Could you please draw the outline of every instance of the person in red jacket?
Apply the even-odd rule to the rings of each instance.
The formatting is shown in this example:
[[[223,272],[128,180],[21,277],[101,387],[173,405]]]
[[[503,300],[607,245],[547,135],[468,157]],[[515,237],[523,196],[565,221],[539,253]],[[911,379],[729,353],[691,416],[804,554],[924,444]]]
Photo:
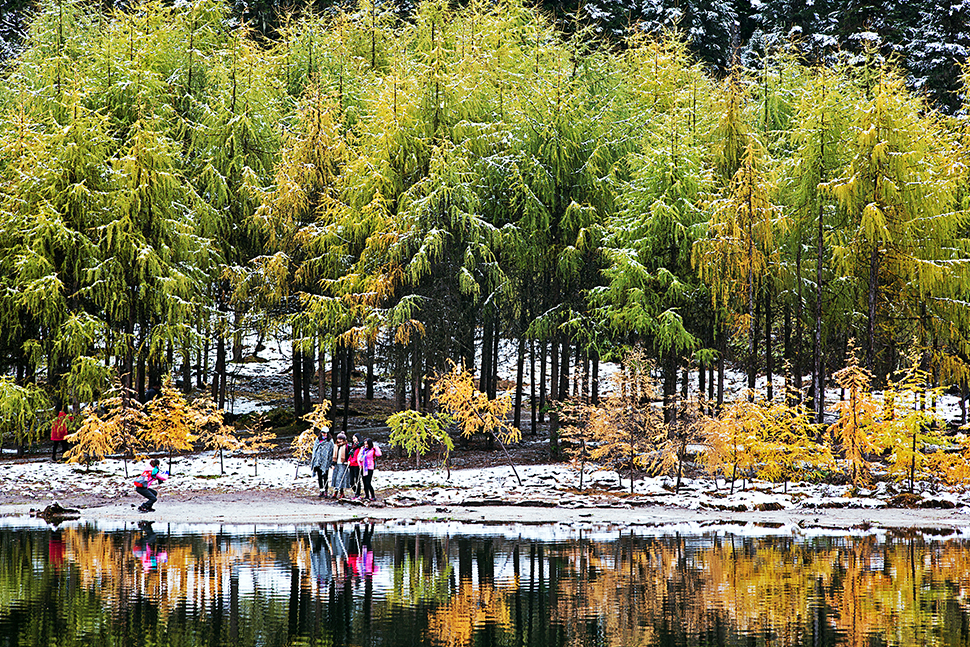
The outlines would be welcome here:
[[[52,462],[57,461],[57,451],[59,444],[61,447],[62,455],[70,449],[70,445],[65,438],[68,433],[68,425],[73,420],[72,416],[61,410],[52,425],[50,438],[53,444],[52,453]]]
[[[358,434],[354,434],[347,450],[349,473],[349,481],[348,485],[353,489],[355,499],[359,498],[361,490],[361,484],[360,480],[361,472],[359,458],[359,451],[363,447]]]

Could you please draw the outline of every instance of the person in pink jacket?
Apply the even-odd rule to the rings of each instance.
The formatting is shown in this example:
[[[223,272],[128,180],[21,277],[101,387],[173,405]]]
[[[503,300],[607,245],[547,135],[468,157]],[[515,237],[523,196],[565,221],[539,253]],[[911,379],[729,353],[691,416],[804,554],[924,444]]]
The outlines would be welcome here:
[[[145,503],[138,507],[139,512],[152,512],[154,503],[157,501],[157,491],[151,488],[152,484],[164,482],[167,478],[167,473],[160,470],[158,458],[150,460],[150,467],[146,470],[138,477],[134,480],[135,491],[146,499]]]
[[[376,501],[376,495],[372,485],[372,481],[373,473],[376,467],[376,458],[382,455],[380,448],[373,443],[372,439],[366,438],[364,442],[359,454],[359,459],[363,485],[363,497],[372,501]]]

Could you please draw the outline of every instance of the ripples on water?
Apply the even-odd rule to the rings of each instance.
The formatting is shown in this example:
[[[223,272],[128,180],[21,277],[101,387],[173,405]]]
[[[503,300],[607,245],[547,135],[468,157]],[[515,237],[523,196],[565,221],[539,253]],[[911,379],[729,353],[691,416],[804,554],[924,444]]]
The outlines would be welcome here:
[[[970,645],[967,586],[970,581],[970,541],[961,537],[935,537],[918,533],[812,537],[740,528],[673,533],[601,529],[576,531],[556,526],[397,525],[335,524],[302,527],[176,526],[144,523],[134,526],[67,525],[55,530],[41,526],[0,528],[0,646],[109,645],[153,646],[428,645],[443,647],[487,646],[774,645]]]

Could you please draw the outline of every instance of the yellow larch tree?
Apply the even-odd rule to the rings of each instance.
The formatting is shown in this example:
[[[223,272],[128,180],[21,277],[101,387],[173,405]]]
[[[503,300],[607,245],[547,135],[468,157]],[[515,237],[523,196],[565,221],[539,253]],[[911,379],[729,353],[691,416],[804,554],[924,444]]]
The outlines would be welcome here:
[[[947,425],[938,412],[926,406],[927,400],[939,398],[942,388],[927,388],[930,376],[915,363],[904,371],[899,379],[889,384],[884,391],[882,412],[875,431],[877,447],[889,451],[890,474],[899,481],[909,480],[909,492],[914,492],[916,476],[929,476],[935,473],[929,469],[945,463],[938,458],[931,459],[930,455],[941,452],[927,452],[928,447],[943,447],[951,444],[942,433]]]
[[[171,377],[167,377],[158,395],[148,403],[148,421],[144,432],[145,442],[168,452],[169,473],[172,469],[173,452],[191,450],[196,437],[192,432],[192,419],[187,402],[181,392],[173,386]]]
[[[621,370],[613,375],[611,395],[603,399],[600,404],[570,403],[563,408],[564,419],[570,423],[561,431],[569,454],[582,470],[586,459],[616,469],[618,473],[625,467],[630,473],[630,491],[632,495],[637,468],[657,471],[665,468],[657,463],[657,447],[662,446],[668,437],[668,427],[664,424],[662,412],[649,404],[657,396],[650,370],[652,366],[642,349],[637,348],[627,352],[623,357]]]
[[[260,453],[275,446],[272,442],[277,437],[275,433],[268,430],[268,424],[265,415],[261,413],[253,414],[251,421],[248,426],[249,436],[241,441],[241,450],[245,453],[253,457],[254,463],[254,477],[258,472],[258,457]]]
[[[831,465],[834,461],[830,448],[827,444],[815,442],[813,438],[817,429],[813,422],[813,414],[801,403],[762,401],[761,405],[764,411],[763,423],[753,450],[757,457],[759,466],[757,474],[759,478],[774,482],[783,481],[786,491],[788,482],[795,474],[815,468],[820,468]]]
[[[241,445],[233,426],[224,423],[224,413],[209,396],[204,394],[192,402],[188,410],[190,424],[204,447],[208,450],[213,451],[220,461],[220,475],[224,475],[224,451],[236,451]]]
[[[87,464],[93,458],[101,461],[109,454],[120,452],[123,459],[126,478],[128,474],[128,458],[137,456],[143,449],[141,438],[147,426],[148,418],[143,411],[144,407],[137,399],[132,389],[125,386],[120,378],[116,376],[113,389],[101,402],[101,413],[93,407],[88,407],[83,413],[83,419],[77,430],[66,438],[75,446],[64,455],[68,462],[77,463],[83,461]]]
[[[466,438],[479,434],[487,435],[497,441],[505,454],[509,464],[521,485],[521,481],[505,445],[521,441],[521,431],[508,423],[507,419],[512,406],[512,398],[507,395],[491,399],[484,393],[475,388],[473,376],[463,367],[451,361],[451,368],[432,383],[432,397],[457,426],[461,435]]]
[[[64,454],[66,462],[74,464],[84,462],[88,470],[91,462],[103,460],[107,455],[117,452],[120,447],[120,440],[111,421],[102,419],[93,407],[85,409],[83,420],[77,430],[66,437],[71,444],[71,448]]]
[[[291,444],[298,462],[296,470],[296,476],[299,470],[299,463],[305,461],[310,458],[316,444],[319,432],[324,431],[329,431],[330,423],[328,416],[330,405],[330,400],[323,400],[308,413],[302,416],[302,420],[310,423],[310,427],[294,438]]]
[[[873,396],[871,386],[872,377],[870,372],[859,365],[854,342],[850,342],[849,361],[847,366],[834,374],[834,379],[839,386],[846,390],[848,399],[835,403],[834,408],[838,418],[831,427],[831,431],[848,464],[849,475],[855,487],[868,479],[870,467],[866,454],[876,448],[875,432],[881,409],[880,405]]]
[[[753,402],[754,396],[750,393],[745,393],[733,403],[725,408],[719,416],[705,419],[701,422],[701,435],[706,449],[701,456],[701,461],[714,479],[720,473],[725,479],[730,481],[730,490],[733,495],[735,481],[740,474],[749,474],[757,464],[757,456],[754,450],[765,423],[765,411],[760,402]]]

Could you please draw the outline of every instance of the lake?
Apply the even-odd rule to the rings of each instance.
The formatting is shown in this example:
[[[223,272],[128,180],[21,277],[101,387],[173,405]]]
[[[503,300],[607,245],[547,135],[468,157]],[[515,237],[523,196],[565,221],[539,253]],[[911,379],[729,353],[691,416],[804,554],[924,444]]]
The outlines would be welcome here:
[[[351,523],[302,526],[277,526],[68,523],[55,529],[38,522],[0,518],[0,646],[289,646],[312,645],[489,646],[858,645],[970,645],[970,538],[963,534],[936,535],[924,532],[846,531],[740,525],[620,528],[568,525],[497,526],[451,523]]]

